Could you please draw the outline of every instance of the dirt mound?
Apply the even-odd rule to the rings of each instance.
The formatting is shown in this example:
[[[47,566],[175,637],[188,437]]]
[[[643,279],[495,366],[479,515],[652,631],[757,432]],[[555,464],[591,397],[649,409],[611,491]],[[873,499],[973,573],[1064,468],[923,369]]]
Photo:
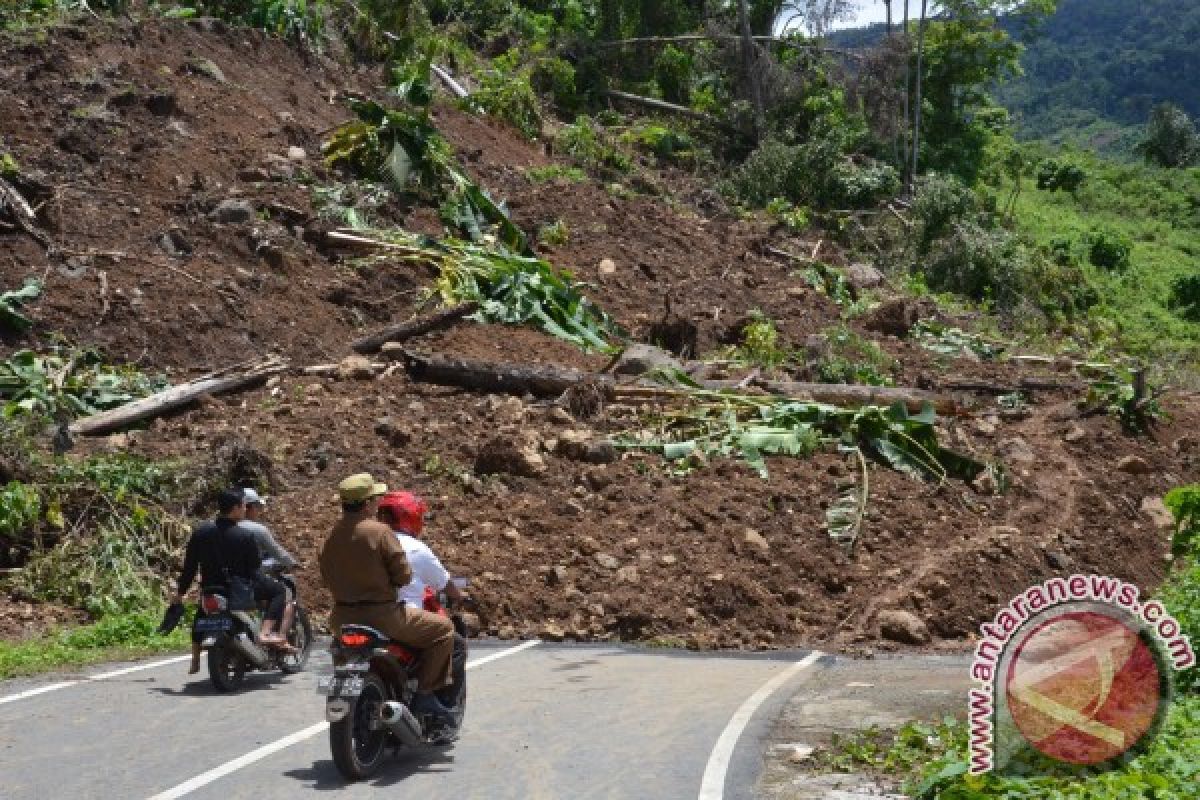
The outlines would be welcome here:
[[[1166,534],[1142,507],[1143,499],[1198,476],[1198,465],[1177,442],[1200,423],[1197,407],[1175,403],[1171,422],[1153,439],[1130,439],[1108,418],[1075,419],[1070,390],[1044,392],[1021,414],[992,411],[941,423],[949,446],[1006,462],[1014,486],[998,497],[956,482],[933,486],[872,465],[868,518],[853,556],[842,551],[825,532],[825,515],[857,467],[832,451],[806,461],[771,458],[768,480],[736,461],[718,462],[675,478],[655,458],[595,451],[570,444],[598,440],[624,428],[635,409],[615,403],[586,423],[549,404],[419,385],[397,371],[369,381],[283,376],[260,390],[218,400],[121,439],[144,456],[208,458],[217,445],[239,437],[269,457],[278,485],[270,516],[283,542],[304,558],[303,590],[323,608],[314,555],[336,512],[330,487],[351,471],[368,470],[429,497],[436,515],[427,538],[454,571],[472,576],[485,632],[503,636],[536,635],[549,623],[577,638],[669,638],[697,647],[769,647],[821,642],[846,646],[878,640],[877,613],[909,609],[925,620],[937,643],[955,647],[1001,602],[1033,582],[1069,571],[1103,571],[1150,588],[1163,575]],[[375,78],[302,53],[260,34],[202,21],[152,21],[53,29],[44,40],[9,36],[0,45],[0,143],[38,188],[39,220],[51,237],[50,249],[16,232],[1,231],[0,286],[44,277],[46,296],[31,307],[32,337],[0,343],[0,352],[49,343],[56,334],[150,368],[197,372],[274,350],[301,364],[339,361],[362,332],[410,314],[431,275],[418,266],[353,269],[310,245],[317,228],[310,185],[332,179],[318,158],[321,134],[346,117],[338,92],[372,86]],[[839,320],[839,308],[792,273],[795,265],[768,254],[766,226],[683,210],[661,198],[624,196],[593,184],[534,183],[524,169],[552,162],[544,151],[493,122],[443,107],[437,123],[478,180],[507,202],[526,230],[562,220],[570,238],[544,255],[588,284],[588,294],[638,339],[683,329],[678,342],[706,354],[736,333],[754,308],[779,321],[781,337],[795,346]],[[413,348],[467,358],[600,369],[607,361],[535,332],[469,323],[415,341]],[[861,330],[899,360],[900,381],[930,389],[965,382],[1004,384],[1022,379],[1018,366],[935,356],[911,343]],[[511,443],[526,475],[475,471],[481,450],[498,437]],[[396,207],[392,217],[428,234],[440,229],[430,209]],[[1115,469],[1123,455],[1138,455],[1151,469],[1135,476]]]

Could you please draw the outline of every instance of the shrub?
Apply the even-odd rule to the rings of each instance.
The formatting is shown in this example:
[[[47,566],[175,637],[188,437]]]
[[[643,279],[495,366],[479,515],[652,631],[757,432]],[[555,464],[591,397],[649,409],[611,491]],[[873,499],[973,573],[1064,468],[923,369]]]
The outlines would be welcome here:
[[[889,386],[894,383],[892,375],[899,365],[874,342],[868,340],[842,325],[826,332],[831,352],[819,362],[816,368],[818,380],[831,383]]]
[[[694,143],[691,137],[662,125],[650,124],[637,126],[622,138],[639,147],[652,153],[662,159],[675,160],[682,160],[694,154]]]
[[[1003,229],[986,229],[976,221],[953,222],[950,235],[938,241],[932,249],[925,270],[929,286],[935,290],[959,293],[977,301],[987,303],[998,309],[1012,309],[1020,299],[1023,287],[1023,274],[1028,266],[1027,255],[1016,236]]]
[[[1054,159],[1047,159],[1040,164],[1037,175],[1037,185],[1040,190],[1075,192],[1086,182],[1087,176],[1083,169],[1076,165],[1068,162],[1060,162]]]
[[[481,75],[479,86],[466,102],[474,104],[490,115],[506,120],[526,137],[532,139],[540,134],[542,123],[541,113],[537,98],[532,86],[530,72],[516,67],[517,50],[495,59],[492,66]]]
[[[914,209],[914,216],[920,226],[919,252],[923,254],[927,252],[934,241],[949,233],[954,223],[965,218],[976,210],[977,204],[974,193],[961,181],[953,176],[931,174],[918,181]]]
[[[576,72],[574,66],[565,60],[555,57],[540,60],[531,75],[531,83],[537,91],[550,97],[556,109],[564,114],[573,114],[578,111],[581,103],[576,84]]]
[[[789,145],[775,139],[769,139],[759,146],[734,173],[726,185],[727,191],[743,204],[755,208],[765,208],[773,199],[782,198],[797,204],[826,209],[867,207],[896,192],[899,187],[899,175],[893,167],[870,159],[860,159],[861,163],[846,158],[836,137],[817,137],[798,145]]]
[[[661,50],[654,63],[654,75],[663,98],[669,102],[686,106],[690,104],[693,63],[691,55],[685,51],[671,45]]]
[[[1171,285],[1169,306],[1184,318],[1196,322],[1200,322],[1200,272],[1195,274],[1176,278]]]
[[[569,156],[585,169],[605,171],[628,172],[632,166],[629,157],[615,148],[607,139],[602,129],[598,128],[588,116],[579,116],[576,122],[561,129],[555,137],[555,149]]]
[[[1125,271],[1129,267],[1133,244],[1131,239],[1125,235],[1114,231],[1099,229],[1094,229],[1086,238],[1089,254],[1089,259],[1094,266],[1113,271]]]

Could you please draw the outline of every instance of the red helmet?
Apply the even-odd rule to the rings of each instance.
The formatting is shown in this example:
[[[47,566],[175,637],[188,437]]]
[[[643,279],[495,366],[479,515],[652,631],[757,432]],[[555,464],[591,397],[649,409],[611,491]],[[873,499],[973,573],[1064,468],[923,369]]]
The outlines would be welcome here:
[[[424,520],[428,507],[424,500],[409,492],[403,491],[393,491],[384,495],[378,505],[379,512],[387,516],[392,527],[416,537],[420,536],[423,530]]]

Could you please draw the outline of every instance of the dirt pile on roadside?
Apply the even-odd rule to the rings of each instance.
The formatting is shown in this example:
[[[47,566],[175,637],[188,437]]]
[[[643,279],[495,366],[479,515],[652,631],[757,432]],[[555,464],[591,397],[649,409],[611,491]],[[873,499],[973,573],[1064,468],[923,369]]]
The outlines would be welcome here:
[[[1029,584],[1054,574],[1097,571],[1151,586],[1162,577],[1166,534],[1146,500],[1199,475],[1194,438],[1200,418],[1196,404],[1172,403],[1172,420],[1152,439],[1130,439],[1109,418],[1076,419],[1070,391],[1040,393],[1022,413],[991,411],[941,423],[948,446],[1004,461],[1014,481],[1009,493],[995,497],[954,481],[936,487],[872,465],[868,518],[854,555],[844,553],[825,532],[825,510],[838,499],[856,467],[834,451],[807,460],[771,459],[768,480],[737,461],[719,461],[679,477],[668,474],[659,459],[588,447],[627,427],[635,408],[612,403],[597,419],[579,420],[552,404],[415,384],[400,371],[362,381],[285,375],[262,389],[221,399],[121,438],[121,445],[147,457],[209,457],[218,441],[241,438],[270,457],[280,478],[269,512],[282,541],[305,560],[304,591],[322,608],[314,555],[335,514],[331,487],[346,474],[364,469],[429,497],[436,515],[427,537],[452,570],[472,577],[484,632],[495,635],[669,640],[697,647],[773,647],[815,642],[849,646],[877,641],[879,611],[910,610],[925,625],[932,643],[956,646],[1000,603]],[[319,229],[310,186],[332,180],[319,160],[320,134],[348,116],[336,93],[373,88],[376,76],[348,71],[256,34],[211,23],[150,21],[52,30],[45,41],[12,37],[0,45],[0,143],[30,177],[52,247],[1,231],[0,283],[45,277],[45,297],[32,307],[33,337],[0,343],[0,355],[63,335],[73,342],[100,347],[111,358],[181,375],[279,351],[298,365],[341,360],[355,336],[410,313],[430,273],[413,265],[354,269],[310,245]],[[693,326],[697,354],[730,340],[752,308],[778,320],[782,339],[798,347],[839,320],[839,308],[766,250],[766,227],[679,209],[662,199],[617,197],[595,184],[533,183],[524,168],[551,163],[542,149],[485,120],[442,108],[437,124],[481,183],[509,201],[515,220],[529,231],[562,219],[571,238],[545,255],[589,284],[588,294],[639,339],[657,323],[681,319]],[[599,369],[608,361],[531,331],[468,324],[421,338],[413,348],[460,357]],[[936,357],[910,343],[860,329],[900,362],[900,380],[934,389],[952,380],[1008,383],[1020,379],[1018,366]],[[390,208],[413,229],[437,232],[431,210]],[[508,447],[521,468],[495,473],[492,447]],[[1129,454],[1147,462],[1143,474],[1120,472],[1116,460]],[[81,451],[116,446],[102,440],[80,442]]]

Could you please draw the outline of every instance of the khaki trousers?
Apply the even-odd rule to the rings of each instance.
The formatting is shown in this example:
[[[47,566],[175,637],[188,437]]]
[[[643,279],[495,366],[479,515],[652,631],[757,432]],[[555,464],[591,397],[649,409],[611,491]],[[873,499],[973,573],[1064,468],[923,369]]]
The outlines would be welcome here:
[[[455,631],[452,622],[446,617],[398,604],[365,606],[335,606],[331,619],[331,627],[335,633],[345,624],[366,625],[377,629],[396,641],[421,651],[420,670],[417,677],[419,691],[426,692],[436,691],[450,684]]]

